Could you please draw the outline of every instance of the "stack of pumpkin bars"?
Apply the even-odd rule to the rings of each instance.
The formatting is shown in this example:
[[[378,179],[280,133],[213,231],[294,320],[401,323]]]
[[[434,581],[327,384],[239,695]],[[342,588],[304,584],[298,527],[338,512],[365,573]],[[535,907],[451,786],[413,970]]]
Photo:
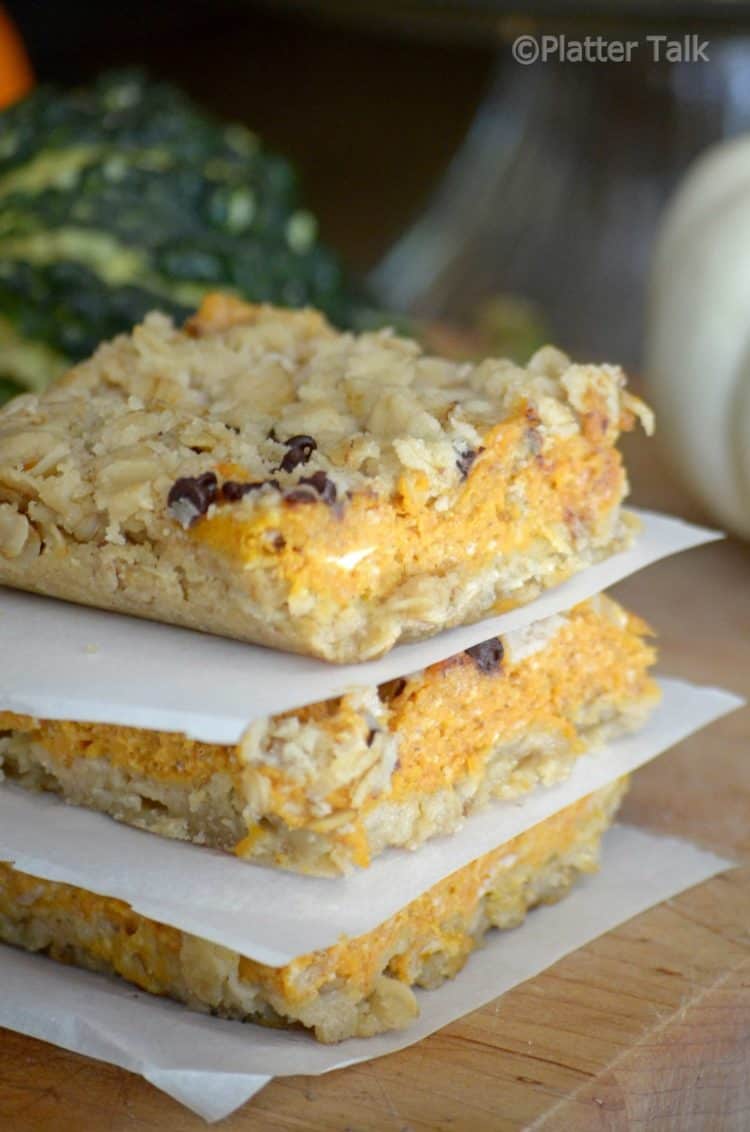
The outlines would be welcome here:
[[[0,412],[0,583],[317,658],[321,666],[373,659],[391,648],[525,604],[560,581],[630,544],[638,523],[620,507],[628,485],[616,444],[620,431],[652,421],[616,367],[575,365],[554,349],[541,350],[524,369],[500,359],[461,365],[423,355],[416,344],[385,331],[357,336],[336,333],[317,313],[250,306],[215,294],[183,328],[158,314],[100,350],[41,396],[22,395]],[[0,712],[0,765],[6,779],[150,831],[233,853],[257,867],[332,877],[368,867],[377,854],[455,832],[469,814],[499,799],[516,799],[566,778],[582,753],[642,725],[658,700],[648,626],[602,595],[489,641],[482,642],[416,672],[252,721],[238,744],[201,743],[176,732]],[[620,778],[450,874],[370,932],[305,955],[305,925],[299,923],[299,958],[277,968],[140,915],[119,900],[0,866],[0,940],[128,979],[142,988],[230,1018],[308,1029],[324,1043],[406,1026],[418,1013],[413,986],[434,987],[456,974],[489,929],[517,926],[532,906],[562,897],[580,873],[595,869],[599,844],[627,787]],[[190,635],[190,650],[200,650],[206,637]]]

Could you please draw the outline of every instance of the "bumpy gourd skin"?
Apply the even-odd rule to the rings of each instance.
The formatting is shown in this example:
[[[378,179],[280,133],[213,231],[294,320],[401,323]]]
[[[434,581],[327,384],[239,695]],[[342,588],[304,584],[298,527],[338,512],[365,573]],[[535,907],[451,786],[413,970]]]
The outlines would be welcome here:
[[[0,400],[19,387],[41,388],[70,364],[89,355],[101,341],[128,329],[154,307],[182,319],[208,289],[220,285],[247,298],[292,306],[315,305],[341,327],[352,324],[355,304],[335,257],[317,241],[315,218],[300,209],[295,173],[287,161],[266,152],[245,126],[218,124],[199,110],[178,90],[135,73],[103,75],[90,89],[66,92],[43,86],[0,115]]]

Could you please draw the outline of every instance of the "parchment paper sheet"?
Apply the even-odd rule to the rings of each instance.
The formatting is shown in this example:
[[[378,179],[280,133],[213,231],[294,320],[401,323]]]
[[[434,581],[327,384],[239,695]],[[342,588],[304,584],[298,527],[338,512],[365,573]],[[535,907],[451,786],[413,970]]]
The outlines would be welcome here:
[[[381,660],[358,665],[340,666],[199,633],[0,588],[0,709],[43,717],[103,722],[185,733],[194,738],[217,743],[235,743],[253,719],[331,698],[357,685],[373,685],[417,671],[481,641],[563,611],[659,559],[722,537],[674,518],[638,511],[645,525],[634,547],[590,568],[520,609],[446,632],[422,642],[399,646]]]
[[[649,907],[730,867],[730,862],[680,840],[658,837],[627,826],[615,828],[605,837],[602,872],[582,880],[560,904],[534,910],[521,927],[509,932],[490,932],[486,946],[473,955],[457,978],[435,991],[418,991],[421,1016],[408,1030],[367,1039],[353,1039],[335,1046],[322,1046],[303,1033],[269,1030],[192,1013],[176,1004],[143,994],[116,980],[57,965],[51,961],[0,946],[0,1025],[134,1071],[208,1120],[221,1119],[254,1095],[274,1075],[319,1074],[401,1049],[480,1006],[541,971],[565,955]],[[498,1025],[502,1027],[502,1001]]]
[[[406,1032],[324,1048],[303,1034],[262,1029],[203,1016],[139,992],[123,983],[0,947],[0,1024],[135,1071],[210,1121],[226,1116],[276,1075],[321,1073],[403,1048],[546,968],[564,955],[648,907],[729,867],[731,863],[686,843],[621,826],[607,836],[602,874],[584,880],[562,904],[535,911],[520,929],[494,934],[456,979],[435,992],[419,992],[421,1019]],[[651,757],[741,703],[727,693],[664,680],[665,702],[645,732],[580,761],[570,781],[514,804],[498,804],[471,818],[455,837],[432,842],[415,855],[390,851],[365,872],[331,882],[260,869],[222,854],[156,838],[44,796],[34,796],[8,786],[0,787],[0,857],[30,872],[120,896],[144,914],[226,944],[269,963],[283,964],[295,955],[370,929],[451,871]],[[342,667],[4,590],[0,591],[0,708],[53,718],[73,718],[179,731],[207,741],[235,743],[251,719],[332,697],[355,685],[378,683],[421,668],[487,638],[561,611],[664,556],[717,539],[718,535],[663,516],[644,514],[645,529],[636,547],[590,569],[522,609],[395,650],[380,662]]]
[[[638,767],[691,732],[739,706],[742,700],[725,692],[665,678],[663,702],[644,730],[579,759],[568,781],[542,789],[513,802],[499,802],[471,816],[456,834],[428,842],[415,853],[392,849],[376,859],[370,867],[345,878],[312,878],[253,865],[227,854],[141,832],[84,809],[65,805],[54,796],[33,794],[7,784],[0,787],[0,860],[11,861],[22,871],[123,899],[144,915],[231,948],[270,965],[283,965],[299,955],[334,945],[343,934],[355,937],[373,928],[450,873],[601,786]]]

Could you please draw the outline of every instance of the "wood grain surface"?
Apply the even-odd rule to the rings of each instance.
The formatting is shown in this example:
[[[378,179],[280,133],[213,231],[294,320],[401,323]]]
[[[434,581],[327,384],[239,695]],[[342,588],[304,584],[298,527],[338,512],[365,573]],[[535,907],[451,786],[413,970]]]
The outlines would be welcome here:
[[[704,884],[620,927],[489,1005],[403,1052],[323,1077],[278,1079],[219,1127],[227,1132],[265,1129],[292,1132],[406,1132],[541,1129],[565,1132],[746,1132],[750,1127],[750,711],[743,709],[687,741],[637,773],[623,816],[651,829],[688,836],[705,845],[733,855],[747,865]],[[705,683],[718,683],[750,697],[750,546],[728,541],[687,553],[621,583],[617,594],[659,629],[662,670]],[[11,1132],[190,1132],[207,1126],[138,1077],[0,1029],[0,1131]],[[636,502],[700,519],[659,461],[654,445],[635,438],[627,445]]]

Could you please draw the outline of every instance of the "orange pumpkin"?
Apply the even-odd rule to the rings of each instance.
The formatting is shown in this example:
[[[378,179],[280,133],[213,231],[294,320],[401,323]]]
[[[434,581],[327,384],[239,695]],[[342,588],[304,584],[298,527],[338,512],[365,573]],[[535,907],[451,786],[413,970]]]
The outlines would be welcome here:
[[[23,97],[33,87],[34,79],[29,59],[20,36],[4,8],[0,5],[0,110]]]

